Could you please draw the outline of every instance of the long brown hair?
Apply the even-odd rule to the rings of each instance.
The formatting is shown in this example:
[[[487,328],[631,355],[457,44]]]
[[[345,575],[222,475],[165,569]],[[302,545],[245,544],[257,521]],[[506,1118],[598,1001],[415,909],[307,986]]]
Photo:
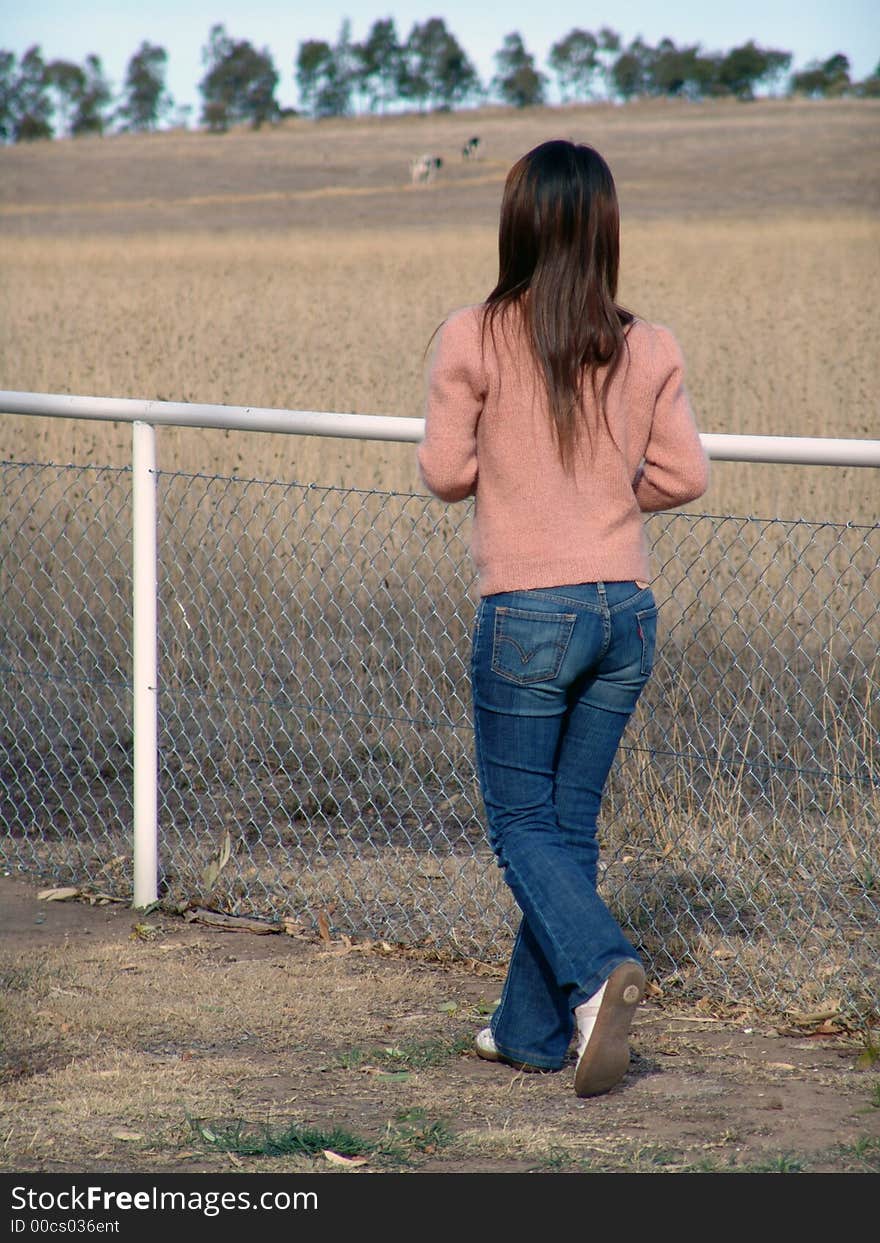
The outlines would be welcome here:
[[[619,260],[619,207],[612,174],[602,156],[590,146],[555,139],[539,145],[518,160],[507,175],[500,213],[498,282],[485,301],[484,344],[487,325],[494,341],[497,320],[503,331],[507,311],[518,308],[535,362],[544,380],[559,451],[563,464],[571,461],[584,429],[592,445],[595,430],[583,416],[584,381],[588,373],[601,417],[606,419],[605,402],[608,387],[626,348],[625,328],[633,322],[633,315],[616,303]],[[597,386],[597,369],[608,367],[601,386]]]

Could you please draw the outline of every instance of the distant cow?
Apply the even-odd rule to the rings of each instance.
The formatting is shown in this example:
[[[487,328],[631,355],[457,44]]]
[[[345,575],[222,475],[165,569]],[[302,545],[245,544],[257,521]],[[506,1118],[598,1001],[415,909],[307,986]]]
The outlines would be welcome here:
[[[477,136],[473,136],[467,140],[462,149],[462,157],[465,159],[472,159],[479,158],[481,143],[481,139]]]
[[[411,173],[411,179],[414,184],[431,182],[435,177],[437,172],[443,165],[443,161],[441,157],[426,154],[419,157],[411,163],[410,169]]]

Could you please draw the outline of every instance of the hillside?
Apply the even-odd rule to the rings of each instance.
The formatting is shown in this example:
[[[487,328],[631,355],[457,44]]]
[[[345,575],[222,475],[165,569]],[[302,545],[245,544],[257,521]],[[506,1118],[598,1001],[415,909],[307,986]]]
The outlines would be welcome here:
[[[615,170],[625,219],[766,215],[779,212],[876,211],[880,201],[880,100],[814,101],[765,100],[748,103],[637,102],[621,107],[604,104],[518,111],[490,109],[456,113],[322,121],[289,120],[275,128],[216,135],[190,131],[77,139],[0,148],[0,235],[139,232],[174,229],[421,229],[454,222],[457,227],[493,225],[504,174],[517,155],[549,137],[568,137],[598,146]],[[434,185],[413,187],[409,177],[409,162],[426,151],[444,159]],[[474,133],[482,137],[483,159],[464,161],[461,146]]]

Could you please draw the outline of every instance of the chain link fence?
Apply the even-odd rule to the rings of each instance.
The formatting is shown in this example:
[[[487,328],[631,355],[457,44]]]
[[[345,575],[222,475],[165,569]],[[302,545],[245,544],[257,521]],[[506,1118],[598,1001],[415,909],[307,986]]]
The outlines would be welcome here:
[[[468,549],[470,510],[421,496],[276,481],[159,472],[159,894],[171,906],[197,902],[224,913],[282,919],[348,936],[422,946],[490,961],[506,959],[518,917],[486,842],[473,761],[468,685],[469,635],[475,603]],[[648,519],[661,619],[657,665],[615,765],[602,815],[602,891],[665,992],[779,1012],[834,1007],[863,1019],[877,1014],[880,894],[878,752],[878,632],[880,527],[672,512]],[[0,851],[6,868],[131,899],[132,878],[131,587],[131,471],[6,461],[0,467]]]

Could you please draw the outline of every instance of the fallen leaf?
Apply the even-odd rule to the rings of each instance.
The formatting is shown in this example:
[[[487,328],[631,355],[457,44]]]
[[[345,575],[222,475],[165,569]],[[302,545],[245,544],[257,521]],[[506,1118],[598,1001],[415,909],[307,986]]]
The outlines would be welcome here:
[[[143,1134],[132,1130],[119,1130],[113,1132],[111,1138],[122,1141],[138,1141],[144,1139]]]
[[[75,887],[58,887],[56,888],[51,888],[40,891],[37,895],[37,900],[54,901],[59,901],[78,896],[81,891]]]
[[[324,1158],[331,1163],[348,1167],[361,1166],[368,1163],[368,1158],[363,1156],[346,1157],[331,1150],[322,1150]]]
[[[210,891],[213,887],[221,872],[228,862],[232,853],[231,839],[228,830],[224,836],[218,855],[211,859],[202,873],[202,883],[206,891]]]

